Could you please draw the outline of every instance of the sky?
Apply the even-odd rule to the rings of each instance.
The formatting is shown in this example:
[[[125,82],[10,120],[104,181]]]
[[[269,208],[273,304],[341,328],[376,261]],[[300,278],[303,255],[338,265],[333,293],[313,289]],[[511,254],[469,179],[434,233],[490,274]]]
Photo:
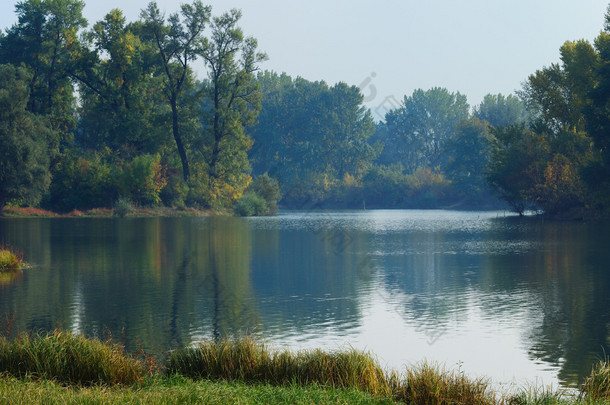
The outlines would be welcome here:
[[[323,80],[332,85],[340,81],[361,87],[367,105],[378,118],[417,88],[445,87],[450,91],[465,94],[471,106],[478,105],[486,94],[509,94],[519,89],[528,76],[537,70],[559,61],[559,48],[567,40],[587,39],[592,42],[602,28],[608,0],[375,0],[265,0],[204,0],[204,4],[211,4],[214,16],[234,8],[242,9],[241,25],[245,34],[257,38],[260,49],[268,54],[269,60],[262,64],[261,68],[313,80]],[[91,26],[113,8],[121,8],[129,22],[137,19],[150,0],[85,0],[84,14]],[[0,0],[0,27],[8,27],[17,21],[13,8],[18,1]],[[184,1],[157,0],[160,9],[168,14],[175,12]],[[201,64],[195,68],[202,78],[205,74],[205,67]]]

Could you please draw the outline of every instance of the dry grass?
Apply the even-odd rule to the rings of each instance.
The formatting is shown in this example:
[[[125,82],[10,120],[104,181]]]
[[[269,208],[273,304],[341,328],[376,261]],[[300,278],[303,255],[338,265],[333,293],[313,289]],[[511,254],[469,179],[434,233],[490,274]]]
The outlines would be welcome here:
[[[9,271],[18,270],[22,268],[24,264],[23,261],[23,254],[20,252],[16,252],[8,246],[4,245],[0,245],[0,271]]]
[[[585,380],[581,388],[581,398],[589,400],[610,400],[610,359],[600,361],[594,366],[590,375]]]

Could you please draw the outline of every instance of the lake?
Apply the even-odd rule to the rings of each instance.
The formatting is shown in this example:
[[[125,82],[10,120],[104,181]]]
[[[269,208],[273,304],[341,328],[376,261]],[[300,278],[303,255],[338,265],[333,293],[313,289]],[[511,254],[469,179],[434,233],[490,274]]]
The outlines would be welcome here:
[[[504,212],[480,212],[397,210],[323,212],[282,212],[279,216],[264,218],[138,218],[116,219],[69,218],[60,219],[0,218],[0,239],[23,252],[33,267],[15,274],[0,274],[0,331],[12,333],[29,330],[50,330],[60,327],[90,336],[111,337],[133,352],[143,349],[155,353],[217,337],[251,334],[277,347],[341,349],[352,347],[373,351],[382,365],[398,369],[427,359],[474,376],[488,376],[497,385],[547,384],[573,386],[589,373],[593,362],[603,357],[610,340],[610,222],[555,222],[532,217],[520,218]]]

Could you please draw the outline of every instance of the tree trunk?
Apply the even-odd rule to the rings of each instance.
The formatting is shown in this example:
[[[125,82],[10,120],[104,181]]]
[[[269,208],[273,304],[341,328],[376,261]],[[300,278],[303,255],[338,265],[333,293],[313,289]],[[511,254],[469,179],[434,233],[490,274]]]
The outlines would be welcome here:
[[[174,95],[171,100],[172,116],[172,123],[173,135],[175,140],[179,155],[181,159],[183,171],[183,175],[184,181],[188,183],[190,178],[190,172],[187,158],[186,154],[179,131],[178,116],[176,96]]]

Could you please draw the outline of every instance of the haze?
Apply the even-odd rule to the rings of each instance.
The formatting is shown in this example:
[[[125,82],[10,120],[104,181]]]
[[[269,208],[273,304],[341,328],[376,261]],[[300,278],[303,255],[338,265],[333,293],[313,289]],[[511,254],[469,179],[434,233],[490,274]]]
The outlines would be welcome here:
[[[452,0],[416,1],[284,1],[212,0],[203,3],[212,5],[214,16],[234,7],[243,10],[242,26],[246,34],[258,38],[260,49],[268,53],[269,59],[261,68],[303,77],[309,80],[324,80],[331,84],[339,81],[362,86],[369,107],[374,110],[389,97],[400,100],[417,88],[426,89],[439,86],[466,94],[471,105],[478,104],[486,93],[509,94],[519,88],[528,75],[543,67],[559,61],[559,47],[567,40],[586,39],[591,41],[600,31],[608,2],[604,0],[575,1],[571,0],[519,0],[508,2],[481,0],[456,1]],[[121,8],[129,21],[138,20],[140,10],[147,5],[148,0],[87,0],[84,14],[90,24],[101,19],[112,8]],[[0,25],[5,29],[16,21],[14,10],[15,1],[5,1],[0,4]],[[158,0],[159,7],[169,13],[177,11],[181,2],[174,0]]]

